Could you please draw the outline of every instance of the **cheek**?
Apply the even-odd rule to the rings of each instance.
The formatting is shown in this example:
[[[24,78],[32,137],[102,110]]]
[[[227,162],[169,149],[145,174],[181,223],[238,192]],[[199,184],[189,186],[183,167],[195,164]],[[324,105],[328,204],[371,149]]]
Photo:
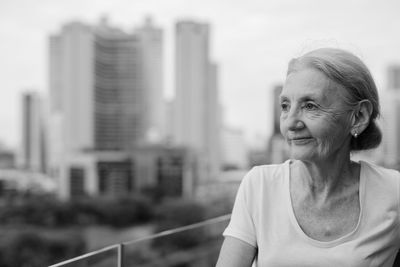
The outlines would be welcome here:
[[[346,136],[347,134],[346,122],[344,121],[340,122],[336,120],[332,120],[331,118],[327,118],[321,121],[322,127],[316,127],[315,130],[315,134],[319,136],[321,141],[322,142],[327,145],[333,145],[336,143],[341,143]]]
[[[280,125],[279,123],[280,130],[280,132],[284,137],[287,131],[287,126],[285,124],[284,116],[281,115],[280,120]]]
[[[343,114],[343,112],[339,111],[336,109],[327,109],[325,110],[320,110],[319,112],[307,114],[308,116],[309,121],[319,122],[323,124],[323,131],[327,131],[328,133],[326,134],[331,135],[336,132],[343,131],[343,130],[348,128],[349,122],[348,117]]]

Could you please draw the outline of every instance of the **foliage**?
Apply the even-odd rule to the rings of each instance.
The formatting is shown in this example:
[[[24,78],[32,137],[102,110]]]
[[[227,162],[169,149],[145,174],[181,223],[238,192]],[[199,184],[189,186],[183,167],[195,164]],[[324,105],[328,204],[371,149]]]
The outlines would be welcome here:
[[[11,201],[4,203],[0,208],[0,225],[23,225],[27,224],[31,225],[53,227],[78,226],[96,224],[102,224],[117,227],[123,227],[150,221],[153,216],[152,207],[150,201],[145,198],[141,197],[99,198],[90,198],[80,199],[68,202],[64,202],[48,196],[29,196],[29,197]]]
[[[77,256],[83,253],[85,248],[84,241],[80,235],[76,234],[60,235],[49,237],[43,237],[33,230],[26,230],[17,232],[15,231],[5,232],[1,234],[0,253],[0,266],[5,267],[38,267],[47,266],[63,260]]]
[[[180,200],[164,204],[158,208],[157,217],[157,233],[166,230],[188,225],[202,221],[206,218],[206,208],[198,203],[190,201],[184,201]],[[164,250],[177,249],[187,249],[198,245],[205,240],[204,229],[194,229],[160,238],[154,240],[153,246]]]

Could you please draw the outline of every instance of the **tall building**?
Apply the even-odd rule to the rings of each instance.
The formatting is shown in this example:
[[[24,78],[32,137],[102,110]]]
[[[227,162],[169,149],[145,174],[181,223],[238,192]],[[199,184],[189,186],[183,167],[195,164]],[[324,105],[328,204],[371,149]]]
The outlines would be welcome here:
[[[353,153],[352,158],[356,160],[367,160],[391,168],[400,169],[400,120],[398,115],[400,111],[400,65],[392,65],[387,68],[387,88],[379,92],[381,111],[381,115],[378,120],[378,126],[381,130],[382,134],[382,142],[380,146],[375,149],[368,151],[364,151],[356,153]]]
[[[273,135],[281,135],[280,130],[280,118],[281,112],[280,95],[282,91],[283,86],[280,83],[279,85],[275,85],[273,89]]]
[[[52,142],[51,145],[58,144],[62,150],[63,154],[90,148],[94,148],[94,91],[94,36],[92,27],[78,22],[73,22],[64,26],[59,34],[50,37],[49,54],[49,85],[51,124],[50,129],[54,135],[56,128],[61,136],[57,136],[57,142]]]
[[[387,79],[388,85],[387,83],[387,88],[391,90],[400,90],[400,65],[392,65],[388,67],[387,72]]]
[[[400,121],[398,115],[400,111],[400,91],[386,90],[381,96],[382,109],[381,126],[383,136],[382,137],[382,155],[379,157],[382,162],[378,162],[388,167],[395,168],[400,168]]]
[[[215,64],[211,63],[209,53],[209,33],[210,29],[208,24],[199,23],[191,21],[181,21],[176,24],[176,47],[175,51],[176,63],[175,69],[176,81],[176,86],[174,108],[174,140],[177,144],[194,150],[199,155],[201,168],[204,172],[201,179],[208,179],[218,172],[220,163],[219,157],[220,149],[220,120],[218,98],[218,89],[217,68]]]
[[[102,25],[95,30],[94,57],[94,82],[93,86],[94,96],[92,100],[94,103],[94,143],[92,148],[96,150],[108,151],[112,150],[116,151],[129,150],[133,149],[136,144],[143,141],[145,131],[143,117],[145,110],[144,102],[143,77],[141,69],[140,54],[140,45],[139,40],[136,35],[127,34],[117,29],[111,28],[106,25]]]
[[[147,20],[144,26],[131,33],[127,33],[109,24],[105,18],[97,25],[93,26],[75,22],[64,25],[59,33],[50,37],[49,58],[50,108],[51,112],[50,127],[52,131],[50,135],[51,145],[50,150],[53,175],[61,178],[62,190],[72,191],[69,188],[78,188],[80,184],[94,192],[108,191],[103,187],[110,183],[102,183],[109,178],[104,178],[104,166],[114,169],[111,175],[131,172],[124,161],[120,162],[119,158],[125,158],[126,153],[132,152],[137,146],[146,143],[160,142],[163,138],[163,70],[163,39],[162,30],[153,26],[151,20]],[[82,159],[82,165],[93,165],[98,167],[90,181],[80,181],[85,171],[76,167],[68,169],[79,165],[76,159]],[[93,154],[107,152],[109,163],[98,164],[91,161],[101,158]],[[69,193],[64,191],[63,196],[68,197]],[[72,185],[72,176],[76,182]],[[120,152],[121,156],[116,156]]]
[[[142,69],[142,80],[144,105],[146,110],[143,120],[145,130],[144,137],[144,142],[149,144],[160,143],[166,137],[166,112],[165,101],[163,95],[163,88],[164,82],[163,78],[164,74],[163,67],[163,57],[164,59],[163,48],[164,44],[163,39],[163,33],[161,29],[154,26],[152,20],[148,17],[145,21],[144,25],[136,29],[134,33],[138,36]]]
[[[281,163],[289,158],[287,146],[285,141],[283,137],[280,132],[280,117],[281,109],[279,96],[280,96],[282,89],[282,85],[276,85],[273,90],[273,132],[269,140],[267,152],[268,158],[268,163],[274,163],[272,164]]]
[[[22,133],[21,156],[21,167],[28,170],[39,172],[46,172],[46,158],[45,135],[45,127],[43,113],[43,101],[37,93],[33,92],[24,93],[22,97]]]
[[[136,33],[126,33],[116,28],[109,26],[105,20],[99,25],[93,27],[76,22],[65,25],[60,34],[50,37],[50,90],[52,114],[61,114],[64,137],[63,142],[65,150],[69,151],[96,150],[121,150],[132,149],[137,143],[141,143],[153,138],[147,136],[157,135],[161,140],[163,119],[162,54],[162,31],[147,21],[144,27],[138,29]]]

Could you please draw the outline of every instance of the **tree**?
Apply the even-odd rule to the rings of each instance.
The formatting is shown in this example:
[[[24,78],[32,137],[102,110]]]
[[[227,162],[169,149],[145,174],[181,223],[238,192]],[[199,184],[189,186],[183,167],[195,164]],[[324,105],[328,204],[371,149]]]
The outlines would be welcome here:
[[[84,253],[85,247],[84,240],[77,234],[69,234],[50,238],[41,236],[37,231],[31,230],[25,230],[27,231],[17,232],[13,231],[9,233],[3,233],[1,237],[0,254],[0,266],[5,267],[38,267],[47,266],[63,260],[77,256]]]
[[[205,219],[205,208],[199,204],[191,201],[179,200],[160,206],[157,215],[157,232],[176,228],[188,225],[202,221]],[[185,249],[193,247],[199,244],[205,240],[204,228],[197,228],[155,239],[152,246],[165,250],[176,249]]]

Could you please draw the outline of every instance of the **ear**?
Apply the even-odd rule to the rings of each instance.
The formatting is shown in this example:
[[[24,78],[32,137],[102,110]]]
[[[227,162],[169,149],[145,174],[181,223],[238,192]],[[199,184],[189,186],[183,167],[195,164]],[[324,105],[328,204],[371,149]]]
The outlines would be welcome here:
[[[352,123],[351,132],[352,135],[356,134],[359,135],[366,129],[369,124],[370,119],[372,112],[372,105],[370,101],[368,100],[363,100],[358,103],[358,104],[354,111],[353,115],[353,119]]]

